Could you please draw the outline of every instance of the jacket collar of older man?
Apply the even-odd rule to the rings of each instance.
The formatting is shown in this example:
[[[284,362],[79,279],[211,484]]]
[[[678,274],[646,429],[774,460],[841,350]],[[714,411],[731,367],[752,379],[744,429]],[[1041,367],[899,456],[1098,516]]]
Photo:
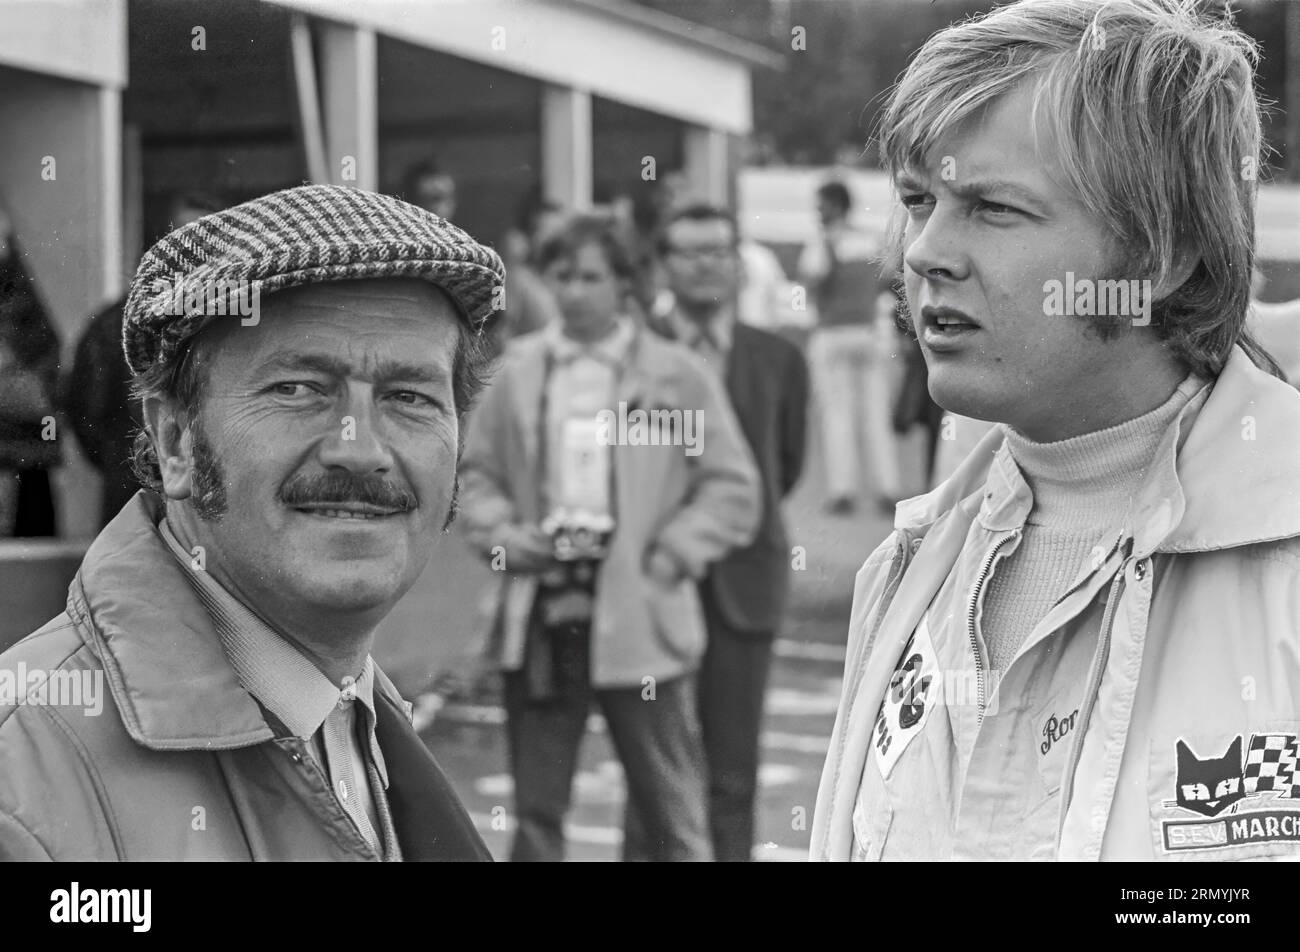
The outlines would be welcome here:
[[[184,571],[160,533],[161,503],[153,495],[140,492],[93,542],[69,591],[66,613],[103,668],[108,691],[126,734],[138,745],[155,752],[202,751],[216,753],[269,744],[306,753],[305,743],[245,689],[215,630],[210,612],[185,580]],[[375,737],[383,751],[392,821],[404,859],[487,858],[486,852],[440,770],[410,725],[410,707],[378,666],[372,666]],[[293,761],[306,771],[308,758],[298,757]]]

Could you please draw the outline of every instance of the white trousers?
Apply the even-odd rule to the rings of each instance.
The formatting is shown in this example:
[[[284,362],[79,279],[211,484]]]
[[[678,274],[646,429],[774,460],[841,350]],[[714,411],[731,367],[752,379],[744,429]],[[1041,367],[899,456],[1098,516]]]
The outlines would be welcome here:
[[[873,325],[862,324],[819,328],[810,336],[808,356],[814,391],[815,416],[818,421],[824,456],[828,497],[860,498],[868,487],[864,474],[870,473],[870,489],[896,500],[903,494],[898,442],[891,426],[892,405],[902,364],[895,349]]]

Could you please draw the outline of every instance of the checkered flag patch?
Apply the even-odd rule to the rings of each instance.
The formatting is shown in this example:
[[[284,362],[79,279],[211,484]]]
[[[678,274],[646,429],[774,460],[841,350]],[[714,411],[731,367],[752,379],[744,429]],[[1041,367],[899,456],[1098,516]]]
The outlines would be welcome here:
[[[1244,776],[1244,788],[1247,795],[1268,791],[1276,791],[1289,798],[1300,798],[1300,777],[1297,770],[1298,749],[1297,735],[1286,733],[1267,733],[1252,735],[1246,757]]]

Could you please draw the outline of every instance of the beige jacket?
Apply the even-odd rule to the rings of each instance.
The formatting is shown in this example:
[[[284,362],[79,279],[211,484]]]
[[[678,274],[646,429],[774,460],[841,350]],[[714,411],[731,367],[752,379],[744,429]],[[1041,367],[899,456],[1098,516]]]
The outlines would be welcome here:
[[[720,382],[693,352],[637,327],[615,402],[631,408],[681,410],[698,414],[702,452],[689,456],[681,445],[614,446],[614,494],[617,524],[610,550],[597,575],[592,637],[592,680],[596,687],[638,686],[647,677],[669,679],[695,670],[705,645],[705,628],[696,585],[713,561],[754,539],[762,513],[758,471]],[[509,527],[540,522],[539,502],[538,420],[546,363],[547,335],[534,333],[511,341],[498,374],[471,419],[461,471],[463,523],[468,541],[489,560],[502,555],[495,627],[496,661],[507,671],[522,667],[525,631],[536,590],[536,576],[509,571]],[[669,588],[648,577],[643,562],[651,545],[662,546],[688,575]]]

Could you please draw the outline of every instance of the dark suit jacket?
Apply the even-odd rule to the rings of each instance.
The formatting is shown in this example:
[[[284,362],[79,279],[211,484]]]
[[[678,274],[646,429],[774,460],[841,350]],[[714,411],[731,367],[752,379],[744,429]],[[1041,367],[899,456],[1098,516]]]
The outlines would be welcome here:
[[[804,461],[809,379],[804,357],[795,345],[775,334],[736,321],[726,374],[726,390],[757,464],[762,482],[763,515],[755,541],[714,563],[704,584],[726,621],[736,630],[773,636],[789,595],[791,552],[779,504],[799,480]],[[658,319],[649,322],[653,330],[671,339],[676,337],[670,321]]]

